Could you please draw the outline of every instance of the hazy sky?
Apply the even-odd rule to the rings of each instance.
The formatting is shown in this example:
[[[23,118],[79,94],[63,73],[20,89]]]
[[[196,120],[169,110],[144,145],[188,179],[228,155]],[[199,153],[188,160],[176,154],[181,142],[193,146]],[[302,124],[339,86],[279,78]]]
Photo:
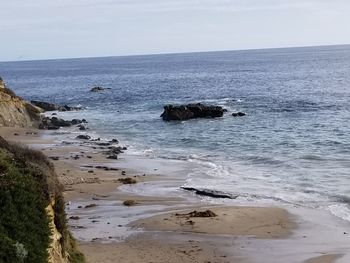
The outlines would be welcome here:
[[[119,55],[224,50],[277,47],[333,44],[350,43],[350,0],[29,0],[2,0],[0,20],[0,61],[13,60],[73,57],[108,56]]]

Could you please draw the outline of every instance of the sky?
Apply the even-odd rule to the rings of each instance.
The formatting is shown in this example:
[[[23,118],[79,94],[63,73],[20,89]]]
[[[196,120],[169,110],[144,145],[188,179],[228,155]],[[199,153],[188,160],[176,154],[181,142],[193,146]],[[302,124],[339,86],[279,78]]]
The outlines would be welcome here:
[[[210,51],[321,45],[350,44],[350,0],[48,0],[1,0],[0,27],[0,61],[109,56]]]

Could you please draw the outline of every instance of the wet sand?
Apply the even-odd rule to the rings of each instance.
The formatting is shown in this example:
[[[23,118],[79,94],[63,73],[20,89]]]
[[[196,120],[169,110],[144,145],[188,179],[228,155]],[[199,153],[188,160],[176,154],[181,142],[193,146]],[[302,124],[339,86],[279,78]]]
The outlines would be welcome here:
[[[78,239],[82,252],[86,255],[88,262],[170,262],[252,262],[247,256],[242,256],[234,241],[242,237],[257,239],[288,239],[297,227],[292,216],[285,209],[270,207],[251,207],[213,206],[206,204],[196,204],[190,203],[182,197],[145,196],[138,194],[118,191],[119,186],[126,186],[118,179],[133,178],[137,183],[155,180],[166,180],[162,175],[146,174],[136,171],[117,168],[122,165],[119,160],[108,160],[99,150],[93,149],[89,146],[61,145],[49,139],[43,139],[42,132],[34,129],[6,128],[0,127],[0,135],[9,140],[30,145],[44,152],[54,163],[59,179],[65,186],[65,198],[68,203],[67,208],[71,230]],[[305,263],[314,263],[335,262],[340,255],[336,254],[327,254],[309,258]],[[185,214],[195,211],[204,211],[208,209],[212,211],[217,215],[213,217],[192,217]],[[134,230],[131,235],[121,238],[115,235],[119,230],[127,232]],[[122,204],[127,200],[133,200],[135,205],[128,207]],[[109,210],[115,210],[113,217],[103,219]],[[87,208],[81,205],[92,204],[98,207]]]

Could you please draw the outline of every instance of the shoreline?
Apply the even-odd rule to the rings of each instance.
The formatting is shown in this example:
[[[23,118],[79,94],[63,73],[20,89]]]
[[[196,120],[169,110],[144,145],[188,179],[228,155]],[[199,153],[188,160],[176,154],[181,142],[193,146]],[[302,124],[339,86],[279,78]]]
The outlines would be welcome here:
[[[299,234],[303,220],[300,214],[289,214],[285,208],[228,206],[212,206],[206,203],[191,202],[183,197],[146,196],[141,193],[137,194],[133,191],[124,191],[119,189],[125,187],[133,187],[137,185],[126,185],[117,180],[125,177],[134,179],[139,183],[166,181],[170,182],[174,179],[155,172],[144,175],[144,171],[128,169],[123,169],[122,160],[108,160],[101,154],[101,150],[93,150],[90,146],[68,145],[62,146],[50,139],[43,139],[41,131],[35,129],[11,128],[0,127],[1,135],[10,140],[32,145],[50,157],[58,157],[58,160],[52,160],[60,180],[64,184],[66,189],[64,195],[68,204],[67,209],[71,230],[80,243],[80,247],[89,262],[202,262],[255,262],[262,253],[261,249],[269,249],[268,245],[273,246],[275,241],[286,240],[286,246],[291,245],[288,241],[295,241],[295,236]],[[310,256],[302,255],[304,259],[300,261],[297,256],[293,262],[319,263],[324,262],[334,262],[344,260],[341,251],[329,252],[309,252]],[[176,217],[173,213],[184,213],[184,208],[186,213],[196,210],[211,209],[219,216],[211,218],[191,218],[183,220]],[[136,200],[136,205],[128,208],[121,203],[127,200]],[[226,226],[240,226],[238,231],[229,232]],[[215,221],[224,222],[219,229],[215,228]],[[237,210],[241,215],[240,222],[232,220],[237,216]],[[99,169],[95,166],[112,168],[112,170]],[[112,231],[123,233],[113,237]],[[252,243],[256,243],[247,250],[243,249]],[[260,226],[273,226],[267,230]],[[95,205],[90,208],[84,208],[84,206]],[[210,231],[208,225],[216,230]],[[253,252],[254,245],[258,250]],[[194,225],[186,222],[193,221]],[[231,219],[224,220],[225,216]],[[194,231],[194,226],[199,228]],[[321,251],[325,248],[320,246]],[[166,257],[166,261],[161,261]],[[289,259],[293,258],[292,254]]]

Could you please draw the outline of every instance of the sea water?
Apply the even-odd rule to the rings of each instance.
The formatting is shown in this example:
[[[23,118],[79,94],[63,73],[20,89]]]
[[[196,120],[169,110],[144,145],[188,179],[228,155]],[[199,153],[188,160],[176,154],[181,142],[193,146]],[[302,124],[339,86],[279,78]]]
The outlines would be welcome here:
[[[129,148],[126,154],[167,163],[171,166],[180,161],[187,164],[180,185],[223,191],[238,196],[237,202],[286,204],[326,210],[343,219],[350,221],[350,46],[317,47],[197,53],[97,58],[12,62],[0,62],[0,74],[17,94],[31,100],[38,100],[61,104],[84,106],[86,110],[65,115],[86,118],[89,122],[89,132],[97,137],[112,138],[116,137]],[[190,120],[179,122],[164,122],[160,117],[164,105],[189,103],[198,102],[223,106],[228,111],[223,118]],[[95,93],[89,91],[94,85],[111,89],[103,92]],[[232,117],[231,112],[242,111],[248,114],[243,117]]]

